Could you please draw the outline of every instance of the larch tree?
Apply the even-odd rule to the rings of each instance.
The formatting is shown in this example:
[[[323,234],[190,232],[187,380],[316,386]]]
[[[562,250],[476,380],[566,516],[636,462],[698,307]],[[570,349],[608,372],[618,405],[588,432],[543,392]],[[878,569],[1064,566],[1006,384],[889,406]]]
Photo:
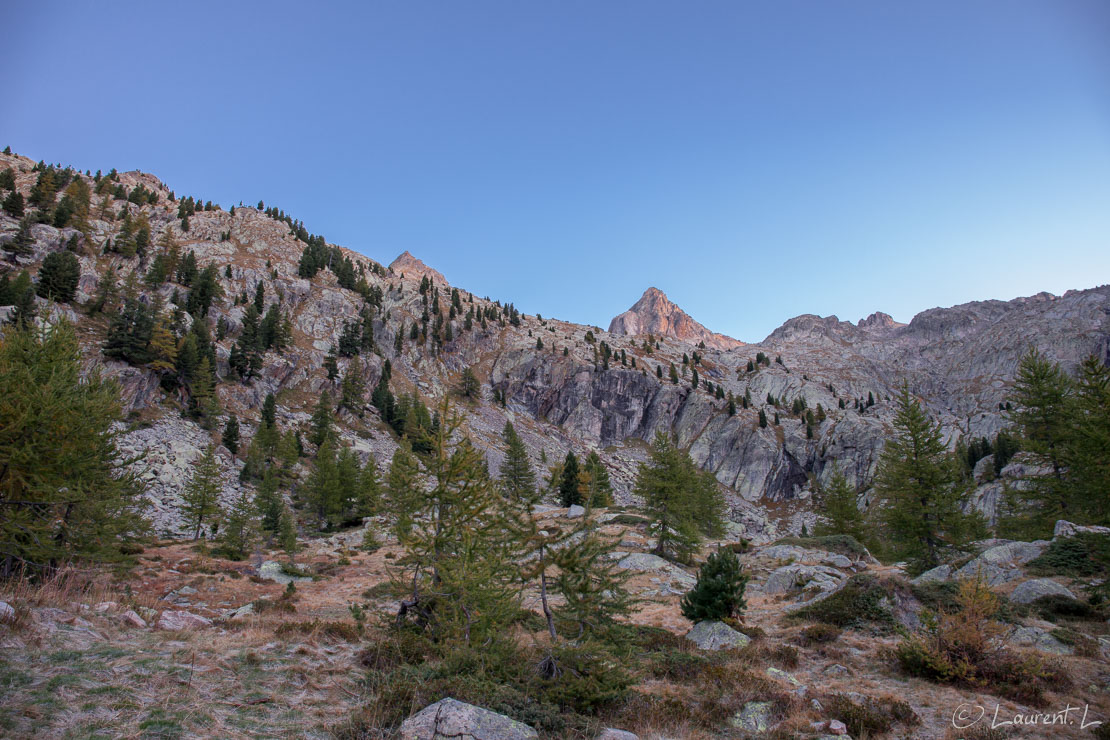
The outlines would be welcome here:
[[[118,386],[95,372],[83,373],[83,359],[74,328],[64,321],[54,326],[7,329],[0,337],[0,437],[0,577],[9,577],[23,568],[33,572],[51,569],[71,559],[94,559],[115,553],[118,544],[145,531],[141,482],[129,469],[129,461],[118,449],[123,417]]]
[[[502,433],[502,438],[506,445],[506,454],[499,470],[500,485],[505,496],[513,501],[529,503],[534,503],[537,498],[537,483],[535,474],[528,459],[526,447],[511,423],[507,421]]]
[[[221,512],[219,497],[222,487],[219,462],[216,457],[214,447],[209,445],[194,465],[192,474],[185,486],[182,496],[182,514],[189,527],[193,528],[193,540],[199,539],[204,524],[212,524],[217,522]]]
[[[963,513],[963,505],[970,492],[960,479],[957,464],[945,445],[940,423],[934,423],[904,382],[896,400],[897,408],[893,436],[888,439],[881,455],[874,484],[877,495],[884,500],[881,512],[893,556],[909,561],[915,571],[920,572],[936,566],[949,552],[962,550],[967,543],[985,530],[980,516]]]

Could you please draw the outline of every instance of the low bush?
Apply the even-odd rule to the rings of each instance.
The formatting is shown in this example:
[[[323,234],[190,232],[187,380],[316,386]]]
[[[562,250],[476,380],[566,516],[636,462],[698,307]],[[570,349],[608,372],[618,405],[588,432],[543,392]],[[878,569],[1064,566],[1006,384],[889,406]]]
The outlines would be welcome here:
[[[895,655],[903,670],[909,674],[937,682],[989,690],[1016,701],[1037,706],[1043,705],[1045,690],[1050,687],[1063,688],[1068,684],[1067,675],[1033,655],[1018,654],[1005,647],[999,639],[1006,628],[996,618],[1001,605],[999,597],[978,580],[960,582],[954,610],[937,612],[922,612],[922,630],[905,638],[895,651]]]
[[[903,701],[889,697],[867,697],[865,701],[858,702],[843,694],[834,694],[820,700],[828,715],[844,723],[850,735],[854,737],[879,735],[890,732],[896,724],[908,728],[920,724],[920,720],[909,705]]]
[[[1029,572],[1039,575],[1060,575],[1072,577],[1085,577],[1106,575],[1110,570],[1110,535],[1091,533],[1079,533],[1073,537],[1056,539],[1051,542],[1045,552],[1027,564]]]
[[[819,623],[804,628],[798,635],[796,640],[799,645],[806,647],[813,645],[830,643],[836,641],[843,632],[839,627],[829,624]]]
[[[895,623],[893,613],[887,605],[890,585],[882,582],[873,574],[858,574],[851,577],[840,590],[824,599],[793,612],[788,618],[795,621],[802,620],[828,624],[843,628],[873,626],[885,630],[892,629]]]
[[[1046,620],[1056,622],[1062,619],[1084,621],[1102,621],[1106,619],[1106,610],[1099,605],[1097,606],[1093,604],[1061,595],[1048,595],[1040,598],[1031,603],[1031,608],[1037,615]]]

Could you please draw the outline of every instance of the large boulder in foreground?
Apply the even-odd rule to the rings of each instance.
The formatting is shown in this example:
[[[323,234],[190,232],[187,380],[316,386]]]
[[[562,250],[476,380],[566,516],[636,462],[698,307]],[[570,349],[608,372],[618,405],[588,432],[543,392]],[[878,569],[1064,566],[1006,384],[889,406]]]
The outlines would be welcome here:
[[[533,728],[498,713],[450,698],[446,698],[430,705],[406,720],[401,727],[401,740],[445,740],[449,738],[456,740],[527,740],[540,737]]]
[[[707,620],[699,622],[687,633],[686,637],[700,649],[710,651],[745,647],[750,641],[749,637],[718,621]]]
[[[1073,599],[1077,598],[1067,588],[1050,579],[1032,579],[1018,585],[1011,594],[1009,598],[1013,603],[1028,604],[1046,596],[1061,596]]]

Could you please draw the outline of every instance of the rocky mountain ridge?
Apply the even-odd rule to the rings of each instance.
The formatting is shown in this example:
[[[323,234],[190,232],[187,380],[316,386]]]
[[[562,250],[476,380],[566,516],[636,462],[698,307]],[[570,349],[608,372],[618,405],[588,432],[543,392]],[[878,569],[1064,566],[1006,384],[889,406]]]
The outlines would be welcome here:
[[[999,409],[1021,355],[1033,345],[1071,369],[1090,352],[1110,356],[1110,286],[1008,301],[985,301],[923,312],[904,326],[879,313],[854,325],[832,317],[800,316],[788,321],[757,345],[714,345],[696,330],[703,328],[662,295],[645,295],[637,305],[667,318],[658,326],[644,326],[635,310],[604,333],[570,322],[521,314],[506,303],[482,299],[449,284],[444,276],[405,252],[388,267],[351,250],[338,249],[366,290],[344,287],[330,268],[302,278],[298,266],[307,245],[289,222],[260,207],[198,209],[183,224],[169,188],[147,173],[118,173],[116,183],[125,193],[142,184],[158,201],[138,203],[108,194],[107,206],[95,196],[86,230],[35,223],[30,253],[11,257],[4,269],[36,272],[48,253],[69,249],[77,253],[82,276],[73,303],[54,305],[37,298],[41,315],[64,315],[77,324],[90,362],[118,378],[132,423],[124,442],[128,452],[150,452],[142,470],[161,530],[177,531],[176,511],[189,466],[212,433],[181,415],[182,395],[163,391],[156,370],[104,358],[105,316],[89,317],[87,309],[103,280],[145,275],[161,250],[158,239],[168,233],[203,266],[215,265],[222,290],[205,317],[215,341],[220,406],[240,419],[244,439],[253,435],[266,394],[278,397],[277,419],[281,429],[303,429],[322,390],[335,394],[354,358],[337,358],[338,377],[330,381],[323,365],[348,324],[369,315],[374,348],[359,356],[369,390],[390,362],[394,392],[416,393],[431,405],[454,388],[463,369],[472,368],[483,386],[478,401],[458,403],[469,433],[495,472],[503,455],[500,429],[512,420],[540,472],[572,450],[581,455],[596,449],[609,469],[618,503],[631,503],[634,473],[656,432],[668,433],[725,487],[736,531],[762,542],[813,523],[812,495],[836,468],[844,472],[865,500],[894,411],[889,400],[904,380],[942,422],[950,438],[990,436],[1007,424]],[[268,351],[257,376],[244,383],[230,372],[231,347],[243,330],[247,304],[236,297],[253,294],[262,283],[264,311],[273,305],[291,320],[292,344],[281,352]],[[398,442],[367,398],[358,413],[340,412],[341,441],[385,471]],[[144,253],[130,257],[104,248],[121,234],[123,216],[148,221],[152,238]],[[183,308],[190,289],[171,278],[155,288],[137,280],[140,300],[168,311]],[[0,154],[0,169],[13,168],[17,190],[28,197],[37,179],[32,160]],[[228,499],[238,488],[239,457],[221,450]],[[21,223],[5,211],[0,217],[0,243],[13,240]],[[817,415],[811,422],[791,409],[796,400]],[[644,343],[644,330],[656,337],[658,346]],[[773,422],[760,427],[760,410]],[[193,319],[181,310],[185,330]]]
[[[740,348],[744,343],[724,335],[712,332],[696,321],[674,303],[661,290],[650,286],[629,310],[613,318],[609,327],[609,334],[642,336],[648,334],[666,336],[688,344],[722,350]]]

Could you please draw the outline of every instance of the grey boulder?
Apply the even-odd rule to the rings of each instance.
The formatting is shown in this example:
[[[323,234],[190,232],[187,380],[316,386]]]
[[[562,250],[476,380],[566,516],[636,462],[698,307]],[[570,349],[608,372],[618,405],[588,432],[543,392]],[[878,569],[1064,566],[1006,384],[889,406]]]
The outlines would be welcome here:
[[[687,633],[686,638],[692,642],[700,649],[708,651],[717,651],[722,649],[741,648],[750,643],[750,638],[719,621],[706,620],[698,623]]]
[[[1019,584],[1010,595],[1010,600],[1015,603],[1028,604],[1040,598],[1047,596],[1062,596],[1072,599],[1076,598],[1073,593],[1053,580],[1047,579],[1032,579]]]
[[[401,740],[445,740],[449,738],[457,740],[527,740],[539,737],[537,731],[527,725],[495,712],[450,698],[445,698],[428,706],[405,721],[401,727]]]

